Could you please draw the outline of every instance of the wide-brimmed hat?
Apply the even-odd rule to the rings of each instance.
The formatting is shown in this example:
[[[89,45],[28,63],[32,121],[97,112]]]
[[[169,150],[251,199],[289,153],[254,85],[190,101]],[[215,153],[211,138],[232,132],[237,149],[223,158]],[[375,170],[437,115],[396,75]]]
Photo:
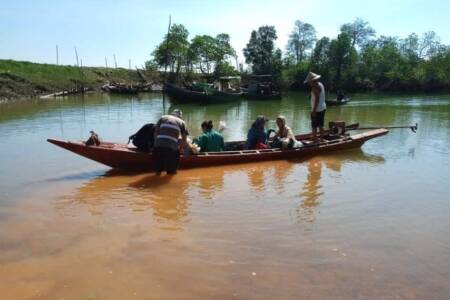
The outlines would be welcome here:
[[[172,115],[176,116],[180,118],[182,117],[182,111],[179,109],[175,109],[171,112],[171,116]]]
[[[305,77],[304,83],[307,83],[318,79],[321,78],[321,75],[316,74],[312,72],[309,72],[306,78]]]

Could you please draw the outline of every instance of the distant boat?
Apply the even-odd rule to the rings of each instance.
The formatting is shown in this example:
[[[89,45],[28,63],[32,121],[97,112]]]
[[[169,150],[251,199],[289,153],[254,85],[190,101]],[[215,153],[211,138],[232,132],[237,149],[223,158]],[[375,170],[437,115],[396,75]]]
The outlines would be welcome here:
[[[114,83],[110,83],[102,86],[102,90],[110,93],[121,94],[136,94],[140,91],[139,90],[136,86],[126,84]]]
[[[336,99],[330,100],[326,100],[326,104],[329,106],[345,105],[346,104],[350,101],[350,98],[346,98],[344,99],[339,101]]]
[[[213,84],[199,83],[187,87],[183,87],[173,84],[167,82],[164,86],[164,92],[170,97],[176,101],[183,102],[192,102],[215,103],[219,103],[232,101],[239,100],[242,95],[240,88],[236,89],[232,89],[228,84],[226,85],[225,83],[233,79],[237,79],[239,77],[223,77],[219,79],[218,88],[215,88]]]
[[[273,79],[272,75],[252,75],[250,79],[248,86],[244,91],[244,97],[249,99],[258,100],[264,100],[281,99],[281,94],[279,88],[275,83]]]

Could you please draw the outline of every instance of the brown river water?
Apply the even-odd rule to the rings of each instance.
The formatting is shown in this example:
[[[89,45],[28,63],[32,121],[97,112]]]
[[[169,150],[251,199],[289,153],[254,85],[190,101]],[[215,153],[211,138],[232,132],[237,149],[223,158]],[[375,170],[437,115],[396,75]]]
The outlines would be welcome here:
[[[198,136],[202,120],[226,121],[225,140],[244,139],[252,120],[261,113],[273,120],[279,114],[285,115],[294,132],[308,132],[308,100],[304,94],[294,94],[277,101],[242,101],[208,106],[163,102],[160,94],[148,94],[136,97],[93,94],[80,97],[0,103],[0,299],[238,299],[450,299],[450,95],[355,95],[347,106],[327,108],[326,121],[339,119],[365,126],[419,124],[419,131],[415,134],[407,129],[392,130],[388,135],[367,142],[362,148],[303,158],[296,161],[279,161],[182,170],[174,177],[157,177],[152,174],[118,172],[51,145],[44,140],[49,137],[74,140],[87,139],[90,130],[96,130],[104,140],[123,142],[144,123],[156,121],[163,112],[176,107],[182,109],[191,133]]]

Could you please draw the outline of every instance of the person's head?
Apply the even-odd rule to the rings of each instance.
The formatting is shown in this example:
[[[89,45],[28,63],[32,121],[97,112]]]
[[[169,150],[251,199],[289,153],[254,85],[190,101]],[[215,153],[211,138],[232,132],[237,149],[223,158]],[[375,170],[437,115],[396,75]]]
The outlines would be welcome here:
[[[265,116],[261,115],[259,115],[256,119],[252,125],[253,128],[262,129],[264,129],[264,127],[266,123],[268,120]]]
[[[203,132],[207,132],[212,130],[213,128],[213,124],[212,120],[208,120],[210,121],[206,121],[202,122],[201,127],[203,131]]]
[[[278,116],[276,119],[277,126],[281,129],[282,128],[286,126],[286,120],[284,116]]]
[[[171,113],[171,115],[175,116],[179,118],[182,118],[182,111],[179,109],[174,109]]]
[[[318,79],[321,78],[321,75],[316,74],[312,72],[309,72],[304,81],[305,85],[306,83],[309,84],[311,86],[316,86],[318,83]]]

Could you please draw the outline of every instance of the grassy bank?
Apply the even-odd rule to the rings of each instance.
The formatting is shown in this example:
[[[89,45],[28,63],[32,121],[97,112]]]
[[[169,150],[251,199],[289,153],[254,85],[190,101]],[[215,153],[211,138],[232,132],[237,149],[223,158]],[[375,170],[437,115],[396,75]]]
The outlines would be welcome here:
[[[119,68],[86,67],[80,68],[72,66],[64,66],[48,64],[42,64],[27,62],[8,60],[0,60],[0,99],[11,99],[23,97],[37,96],[54,92],[71,89],[81,85],[91,88],[97,88],[109,81],[128,83],[143,81],[136,70],[130,70]],[[148,79],[152,80],[151,76],[146,75]]]

